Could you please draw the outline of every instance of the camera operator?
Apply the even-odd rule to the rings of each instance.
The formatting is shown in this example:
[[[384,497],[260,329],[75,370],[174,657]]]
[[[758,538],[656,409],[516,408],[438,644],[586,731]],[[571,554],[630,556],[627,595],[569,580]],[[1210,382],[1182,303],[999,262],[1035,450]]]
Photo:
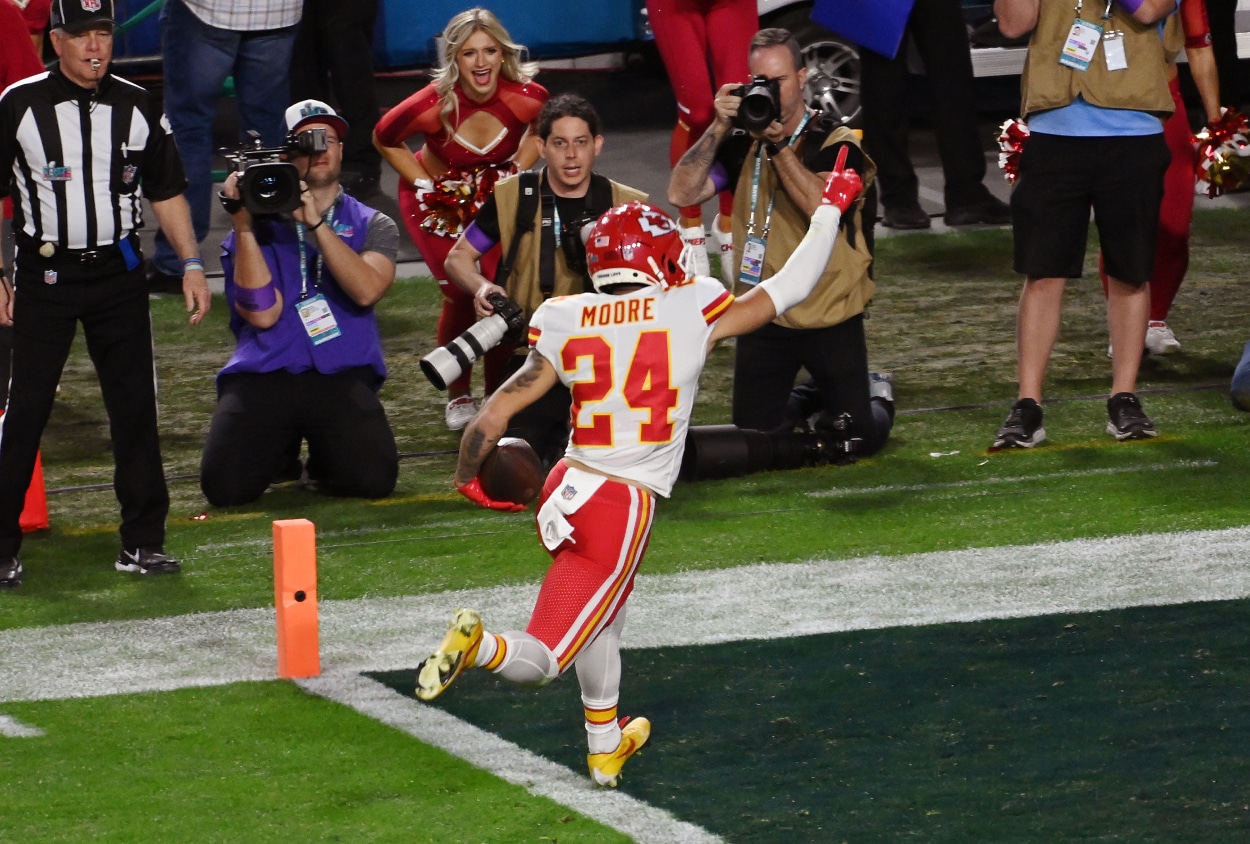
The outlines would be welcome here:
[[[852,131],[811,110],[804,104],[803,89],[807,76],[796,40],[786,29],[769,28],[755,34],[748,53],[748,68],[754,78],[745,86],[726,84],[716,93],[716,120],[672,170],[667,200],[680,207],[698,205],[726,188],[734,187],[734,262],[738,269],[735,293],[741,295],[779,270],[805,234],[825,180],[841,159],[870,186],[875,170]],[[815,291],[805,301],[762,328],[737,339],[733,392],[733,423],[740,428],[772,432],[789,431],[800,421],[787,414],[788,398],[801,367],[812,376],[823,406],[815,431],[854,456],[873,454],[883,446],[893,423],[893,404],[887,390],[872,398],[863,313],[875,289],[870,277],[871,249],[865,235],[862,197],[843,216],[837,244]],[[764,107],[772,97],[771,113]]]
[[[387,375],[374,308],[394,282],[398,229],[392,219],[345,194],[339,182],[346,122],[325,103],[307,99],[286,110],[287,156],[300,175],[301,204],[287,216],[253,217],[240,194],[240,176],[232,172],[220,196],[234,227],[222,246],[226,296],[232,309],[231,326],[237,338],[236,351],[218,376],[218,399],[201,462],[201,487],[209,502],[219,507],[253,502],[298,456],[301,439],[308,443],[307,475],[320,489],[337,495],[377,498],[391,494],[397,479],[398,457],[395,439],[377,393]],[[305,152],[319,145],[318,132],[324,132],[324,152]]]
[[[539,173],[526,173],[501,180],[477,216],[451,250],[445,264],[450,280],[473,295],[476,314],[485,318],[496,310],[487,298],[493,294],[505,295],[520,305],[526,321],[545,299],[591,291],[581,230],[612,207],[633,200],[647,200],[646,194],[593,173],[594,162],[604,146],[599,117],[590,102],[575,94],[561,94],[544,103],[537,124],[541,155],[547,164]],[[548,466],[557,459],[567,444],[570,396],[566,387],[557,384],[544,399],[515,416],[507,434],[528,440]],[[487,354],[486,389],[488,395],[524,363],[526,349],[520,336]],[[494,283],[478,272],[478,258],[498,243],[505,255]]]
[[[62,371],[80,321],[108,414],[116,468],[114,490],[122,507],[121,550],[114,564],[118,570],[147,574],[179,572],[179,562],[162,551],[169,503],[159,444],[150,310],[137,231],[143,224],[141,199],[147,198],[158,221],[170,233],[185,271],[182,284],[191,324],[200,322],[211,302],[183,193],[187,182],[159,102],[141,88],[110,74],[114,27],[114,0],[89,3],[56,3],[51,16],[51,42],[60,59],[58,67],[12,84],[0,96],[0,195],[13,194],[16,255],[11,279],[0,266],[0,325],[13,325],[13,347],[7,408],[0,445],[0,588],[17,586],[21,577],[19,516]]]

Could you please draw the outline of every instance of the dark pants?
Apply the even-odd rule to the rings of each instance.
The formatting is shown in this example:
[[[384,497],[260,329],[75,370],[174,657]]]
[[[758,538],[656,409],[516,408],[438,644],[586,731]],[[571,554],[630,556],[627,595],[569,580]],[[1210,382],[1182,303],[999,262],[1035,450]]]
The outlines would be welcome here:
[[[917,0],[909,18],[906,34],[914,40],[922,59],[933,105],[931,120],[943,169],[945,203],[948,210],[967,207],[985,201],[990,194],[982,183],[986,172],[986,158],[978,135],[973,73],[966,28],[958,0]],[[907,38],[893,60],[867,49],[861,51],[864,148],[876,164],[881,206],[889,208],[918,201],[918,180],[908,153]]]
[[[532,446],[546,468],[550,468],[562,457],[568,445],[570,432],[571,392],[563,384],[558,383],[536,401],[515,414],[510,421],[504,436],[521,438]],[[504,377],[508,378],[519,369],[525,359],[524,354],[514,354],[508,361]]]
[[[328,101],[332,92],[336,107],[350,125],[343,149],[343,171],[378,177],[382,159],[372,143],[372,133],[381,113],[374,89],[372,53],[373,39],[378,6],[377,0],[305,0],[304,9],[295,44],[291,82],[293,98],[299,100],[310,98]]]
[[[56,389],[79,322],[83,325],[88,352],[95,367],[108,416],[115,466],[113,485],[121,508],[121,542],[126,547],[163,545],[169,502],[158,436],[152,335],[146,284],[142,270],[106,266],[92,280],[72,280],[70,271],[59,273],[57,283],[47,284],[37,258],[28,262],[19,255],[17,262],[17,291],[15,301],[11,379],[6,412],[0,422],[0,558],[16,554],[22,541],[19,519],[42,435],[52,409]]]
[[[768,431],[792,430],[795,421],[786,413],[789,397],[800,369],[806,369],[821,397],[825,418],[833,420],[845,413],[852,417],[847,434],[863,441],[857,453],[864,455],[874,453],[884,445],[891,429],[892,417],[884,406],[876,413],[870,394],[866,339],[862,314],[829,328],[797,330],[770,323],[755,332],[738,337],[735,357],[733,395],[733,424],[740,428]]]
[[[329,376],[313,371],[296,374],[285,372],[228,374],[219,379],[219,396],[201,461],[201,489],[213,506],[233,506],[255,501],[290,462],[293,444],[297,453],[300,439],[308,441],[308,474],[325,490],[336,495],[379,499],[393,492],[398,474],[398,449],[383,407],[371,385],[376,376],[369,367],[359,367]]]
[[[1206,0],[1213,47],[1218,69],[1221,101],[1232,107],[1243,105],[1250,92],[1243,88],[1242,83],[1244,76],[1238,58],[1236,21],[1238,0]]]

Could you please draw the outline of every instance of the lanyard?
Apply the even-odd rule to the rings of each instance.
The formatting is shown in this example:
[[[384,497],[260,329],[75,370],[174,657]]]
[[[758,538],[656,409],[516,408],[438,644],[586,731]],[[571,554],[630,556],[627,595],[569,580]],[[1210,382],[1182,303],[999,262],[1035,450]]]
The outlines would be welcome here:
[[[762,164],[764,153],[764,146],[761,142],[757,147],[757,151],[753,168],[750,213],[746,235],[751,238],[754,234],[757,212]],[[771,225],[771,218],[775,204],[776,190],[775,185],[771,192],[762,234],[763,238],[767,239]],[[804,116],[788,140],[787,146],[792,146],[812,117],[811,110],[805,110]]]
[[[317,252],[312,250],[311,255],[306,243],[306,229],[303,223],[296,222],[296,229],[299,248],[299,262],[301,285],[300,301],[306,299],[308,295],[308,285],[310,265],[312,270],[313,280],[313,288],[318,290]],[[323,224],[329,225],[333,229],[334,221],[334,215],[337,199],[322,217]]]
[[[1106,7],[1101,17],[1103,21],[1110,19],[1110,16],[1113,0],[1108,0]],[[1078,16],[1081,14],[1084,0],[1077,0],[1075,10]]]

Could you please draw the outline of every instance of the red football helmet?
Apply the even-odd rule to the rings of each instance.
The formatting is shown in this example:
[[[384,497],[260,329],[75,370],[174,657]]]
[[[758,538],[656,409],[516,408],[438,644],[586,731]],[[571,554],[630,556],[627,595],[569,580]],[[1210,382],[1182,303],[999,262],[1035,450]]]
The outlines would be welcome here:
[[[595,289],[601,292],[614,285],[633,284],[647,284],[664,288],[682,283],[686,278],[681,259],[685,247],[675,222],[666,212],[650,204],[634,201],[614,207],[600,216],[586,240],[587,267]]]

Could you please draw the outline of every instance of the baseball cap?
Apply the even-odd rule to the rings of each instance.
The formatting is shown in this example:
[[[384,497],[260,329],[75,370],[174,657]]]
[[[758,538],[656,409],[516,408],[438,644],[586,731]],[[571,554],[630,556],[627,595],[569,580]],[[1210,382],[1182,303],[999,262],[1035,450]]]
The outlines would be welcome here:
[[[295,133],[306,123],[316,122],[325,123],[334,127],[341,139],[348,133],[348,124],[336,111],[327,104],[321,101],[308,99],[292,105],[285,111],[285,119],[289,132]]]
[[[106,25],[111,28],[115,26],[114,7],[114,0],[53,0],[51,7],[51,30],[62,29],[71,34],[77,34],[90,28]]]

